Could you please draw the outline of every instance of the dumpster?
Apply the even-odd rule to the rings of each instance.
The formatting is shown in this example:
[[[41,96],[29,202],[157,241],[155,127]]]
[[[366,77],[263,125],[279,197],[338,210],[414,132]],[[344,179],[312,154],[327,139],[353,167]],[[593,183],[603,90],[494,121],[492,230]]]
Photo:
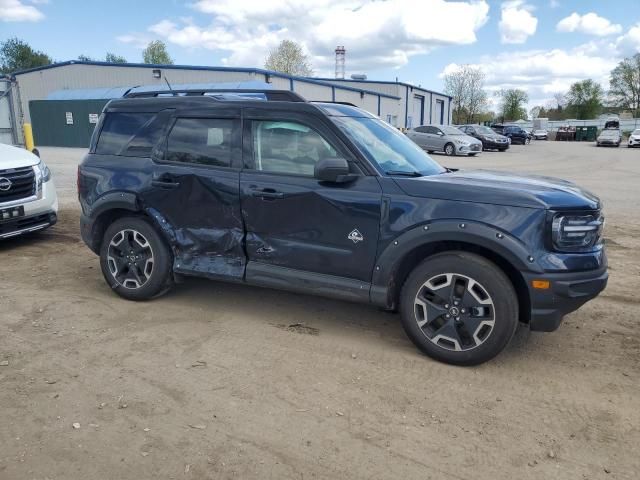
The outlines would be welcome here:
[[[594,125],[592,126],[583,127],[586,128],[586,138],[583,139],[586,141],[592,142],[596,140],[597,136],[598,127]]]
[[[586,141],[587,133],[587,127],[577,127],[576,129],[576,133],[575,140],[578,141]]]

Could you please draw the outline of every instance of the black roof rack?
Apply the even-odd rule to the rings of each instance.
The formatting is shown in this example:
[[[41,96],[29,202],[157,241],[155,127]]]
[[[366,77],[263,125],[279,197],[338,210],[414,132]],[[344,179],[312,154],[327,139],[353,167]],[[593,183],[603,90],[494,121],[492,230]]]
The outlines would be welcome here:
[[[241,94],[245,93],[254,94],[264,94],[267,101],[303,102],[307,102],[303,97],[292,91],[287,90],[255,89],[173,89],[171,90],[166,89],[162,90],[146,91],[133,92],[127,93],[123,98],[151,98],[161,96],[202,96],[210,94]]]
[[[334,104],[350,106],[358,108],[357,105],[354,104],[349,102],[337,101],[328,101],[321,100],[317,101],[313,101],[310,103],[319,103]]]

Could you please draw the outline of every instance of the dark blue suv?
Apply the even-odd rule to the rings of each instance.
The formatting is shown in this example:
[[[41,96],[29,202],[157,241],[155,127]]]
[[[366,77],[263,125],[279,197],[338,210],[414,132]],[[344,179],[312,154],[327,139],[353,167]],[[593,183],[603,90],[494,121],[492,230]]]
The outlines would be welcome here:
[[[78,170],[82,238],[98,256],[107,285],[124,298],[143,301],[163,294],[185,275],[270,287],[369,303],[387,309],[400,311],[402,324],[410,339],[426,354],[445,362],[464,365],[479,364],[497,355],[510,341],[520,321],[536,331],[555,331],[564,315],[576,309],[604,289],[607,282],[607,261],[601,238],[603,219],[599,199],[569,182],[542,177],[525,177],[485,171],[456,171],[440,166],[403,134],[371,114],[347,104],[307,102],[293,92],[271,90],[260,92],[180,91],[146,92],[111,101],[104,109],[87,155]]]

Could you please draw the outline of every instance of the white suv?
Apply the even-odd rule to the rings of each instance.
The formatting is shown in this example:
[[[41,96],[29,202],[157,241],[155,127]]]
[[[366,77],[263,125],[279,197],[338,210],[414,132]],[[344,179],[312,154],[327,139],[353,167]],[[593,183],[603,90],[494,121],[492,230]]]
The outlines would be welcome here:
[[[50,170],[40,158],[24,149],[2,144],[0,144],[0,239],[7,238],[44,229],[54,224],[57,220],[58,203],[55,189]]]

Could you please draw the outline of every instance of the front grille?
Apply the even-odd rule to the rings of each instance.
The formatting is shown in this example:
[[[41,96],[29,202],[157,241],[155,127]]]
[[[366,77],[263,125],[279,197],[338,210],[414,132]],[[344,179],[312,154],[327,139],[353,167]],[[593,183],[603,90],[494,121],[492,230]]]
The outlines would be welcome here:
[[[0,170],[0,204],[30,197],[35,194],[35,175],[33,167],[24,167],[20,168]],[[8,189],[2,187],[8,184],[7,180],[11,183]]]
[[[474,144],[471,146],[471,150],[480,150],[481,148],[481,146],[477,144]]]

